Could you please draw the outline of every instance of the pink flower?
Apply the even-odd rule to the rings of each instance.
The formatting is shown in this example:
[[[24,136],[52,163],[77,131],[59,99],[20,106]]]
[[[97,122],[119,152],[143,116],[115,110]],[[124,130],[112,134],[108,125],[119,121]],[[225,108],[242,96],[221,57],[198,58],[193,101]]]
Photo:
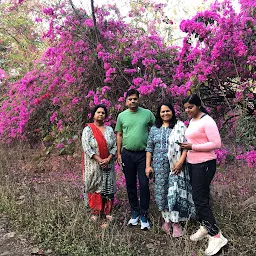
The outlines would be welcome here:
[[[103,48],[102,45],[103,44],[98,44],[96,50],[98,52]]]
[[[57,149],[61,149],[64,148],[64,144],[62,143],[58,143],[56,147]]]
[[[111,68],[110,64],[106,62],[104,64],[104,69],[107,70]]]
[[[54,112],[50,118],[51,123],[55,123],[53,122],[57,120],[57,112]]]
[[[53,9],[49,7],[50,8],[44,8],[43,11],[46,15],[48,15],[52,16],[54,13]]]
[[[74,105],[78,104],[79,100],[78,96],[77,98],[76,96],[72,101],[73,106]]]
[[[134,78],[133,81],[134,86],[135,85],[139,85],[141,82],[142,84],[143,78]]]
[[[138,63],[138,58],[134,57],[132,61],[132,65],[134,65]]]
[[[92,19],[88,19],[84,21],[83,25],[89,27],[89,28],[93,28],[94,26],[93,20]]]
[[[42,18],[35,18],[35,22],[42,22]]]
[[[53,105],[57,105],[59,100],[58,101],[58,97],[54,97],[53,100]]]
[[[90,90],[86,96],[86,98],[88,98],[94,96],[95,92],[91,90]]]
[[[108,91],[112,89],[108,86],[104,86],[102,89],[102,95],[103,95]]]
[[[133,74],[137,72],[137,70],[135,69],[124,69],[124,73],[131,74]]]

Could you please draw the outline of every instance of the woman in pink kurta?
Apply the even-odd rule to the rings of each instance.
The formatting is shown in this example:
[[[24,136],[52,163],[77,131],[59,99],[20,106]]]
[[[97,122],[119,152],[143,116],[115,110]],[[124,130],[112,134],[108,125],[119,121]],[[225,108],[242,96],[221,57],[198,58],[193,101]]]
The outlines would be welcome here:
[[[214,150],[221,147],[221,138],[216,123],[208,114],[206,110],[202,107],[201,100],[197,95],[193,94],[183,100],[185,111],[191,118],[189,125],[185,133],[187,143],[182,143],[180,148],[188,150],[187,159],[192,189],[192,196],[197,211],[200,227],[198,231],[189,237],[193,241],[197,241],[207,237],[209,238],[208,248],[204,251],[206,255],[215,255],[221,248],[227,244],[227,239],[222,234],[217,225],[209,203],[210,189],[210,185],[216,171],[216,155]]]

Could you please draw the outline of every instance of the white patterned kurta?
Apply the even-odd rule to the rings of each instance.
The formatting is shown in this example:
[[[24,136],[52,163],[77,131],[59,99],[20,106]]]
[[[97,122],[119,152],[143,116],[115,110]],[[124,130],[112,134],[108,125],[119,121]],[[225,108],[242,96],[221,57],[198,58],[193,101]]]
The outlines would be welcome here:
[[[84,171],[85,201],[86,203],[87,192],[94,193],[96,192],[105,195],[113,195],[116,191],[116,176],[114,166],[114,157],[109,164],[109,170],[104,172],[100,165],[91,157],[95,154],[99,155],[99,151],[97,142],[93,135],[93,133],[90,127],[86,126],[83,131],[82,136],[82,145],[84,153]],[[106,140],[108,148],[110,154],[115,155],[116,153],[116,142],[115,135],[113,130],[110,126],[106,126],[106,129],[103,134]]]
[[[182,167],[182,171],[177,175],[172,173],[172,170],[175,164],[179,160],[181,156],[181,152],[180,147],[176,142],[185,142],[185,132],[186,128],[183,122],[178,120],[176,124],[170,134],[168,140],[168,156],[170,167],[169,183],[168,196],[168,204],[170,215],[170,221],[175,222],[184,221],[191,217],[195,217],[195,208],[194,203],[192,197],[192,188],[190,182],[189,174],[188,172],[187,163],[185,162]]]

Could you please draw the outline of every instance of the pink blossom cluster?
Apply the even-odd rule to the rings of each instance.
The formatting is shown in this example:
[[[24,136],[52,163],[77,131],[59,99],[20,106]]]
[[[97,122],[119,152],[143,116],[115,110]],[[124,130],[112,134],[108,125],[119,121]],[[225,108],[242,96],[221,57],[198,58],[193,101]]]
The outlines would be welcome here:
[[[126,92],[129,88],[137,88],[142,94],[147,95],[153,94],[156,88],[161,88],[167,92],[166,78],[169,72],[170,64],[166,65],[170,56],[175,56],[177,52],[164,46],[163,40],[158,35],[148,35],[121,20],[113,18],[110,11],[115,11],[116,7],[110,6],[96,9],[99,42],[94,39],[92,29],[94,25],[92,20],[86,14],[79,16],[71,12],[67,14],[67,10],[64,6],[54,7],[44,8],[43,13],[50,16],[49,29],[42,37],[50,39],[51,45],[45,52],[32,71],[28,73],[19,81],[10,84],[6,99],[2,103],[0,115],[0,134],[2,141],[9,142],[14,139],[29,139],[35,131],[45,138],[50,136],[58,149],[63,149],[74,136],[81,131],[83,124],[89,121],[86,116],[94,105],[101,103],[106,105],[110,109],[114,109],[110,115],[108,122],[112,124],[116,118],[117,111],[121,111],[124,107],[123,103]],[[42,20],[38,16],[37,21]]]
[[[256,76],[255,69],[256,63],[254,58],[256,54],[255,25],[256,25],[255,14],[256,3],[252,0],[240,0],[242,12],[238,13],[235,12],[229,0],[225,0],[221,3],[216,1],[209,10],[197,13],[191,20],[183,20],[180,25],[181,30],[187,33],[187,37],[184,38],[183,46],[177,60],[179,63],[175,71],[175,84],[184,87],[189,87],[206,83],[213,88],[219,86],[230,88],[234,84],[226,82],[239,77],[245,79],[251,78],[255,80]],[[211,84],[208,83],[210,80]]]
[[[237,156],[236,157],[237,160],[242,160],[246,161],[247,165],[252,168],[256,167],[256,150],[251,150],[253,151],[250,151],[246,153],[241,154]]]
[[[227,150],[224,148],[220,149],[215,150],[215,152],[217,156],[217,163],[220,164],[224,164],[226,160],[227,154]]]

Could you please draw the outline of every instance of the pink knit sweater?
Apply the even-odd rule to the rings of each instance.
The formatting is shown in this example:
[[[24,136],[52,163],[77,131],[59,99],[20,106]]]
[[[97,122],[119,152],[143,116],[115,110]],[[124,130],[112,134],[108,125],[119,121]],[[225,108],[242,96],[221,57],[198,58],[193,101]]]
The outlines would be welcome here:
[[[188,142],[192,144],[192,150],[189,150],[187,154],[187,161],[192,164],[202,163],[209,160],[216,159],[216,155],[214,150],[221,147],[221,140],[219,132],[217,126],[215,122],[209,115],[204,115],[201,119],[197,120],[192,119],[190,122],[188,127],[185,133],[185,136]]]

